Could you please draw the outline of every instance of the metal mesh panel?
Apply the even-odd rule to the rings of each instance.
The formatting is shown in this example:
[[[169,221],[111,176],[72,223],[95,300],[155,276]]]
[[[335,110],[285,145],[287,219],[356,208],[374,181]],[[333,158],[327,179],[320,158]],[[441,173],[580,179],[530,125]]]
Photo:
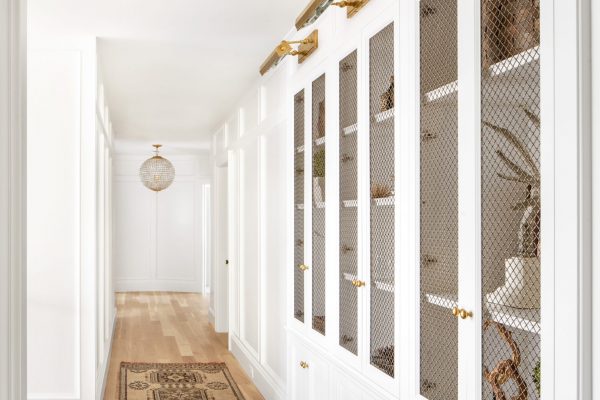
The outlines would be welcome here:
[[[421,279],[420,372],[420,393],[429,400],[449,400],[458,398],[458,322],[451,312],[458,297],[458,122],[456,94],[457,90],[457,0],[424,0],[421,4],[420,51],[422,104],[421,108],[420,195],[421,203],[420,225]]]
[[[312,83],[312,113],[313,179],[312,246],[312,312],[313,318],[312,325],[313,329],[324,335],[325,331],[325,286],[326,280],[325,259],[325,165],[325,76],[323,75]]]
[[[300,321],[304,322],[304,273],[299,267],[304,264],[304,167],[304,109],[305,105],[304,96],[304,90],[294,96],[294,307],[294,317]]]
[[[483,358],[484,378],[482,398],[487,400],[509,398],[534,400],[539,399],[540,325],[540,193],[539,48],[539,0],[482,0],[482,130],[481,134],[482,224],[483,325]]]
[[[339,163],[340,173],[340,248],[339,252],[340,262],[340,308],[339,345],[357,355],[357,318],[358,296],[357,289],[351,282],[357,278],[358,259],[357,254],[358,245],[357,232],[357,138],[358,131],[357,122],[357,52],[355,51],[339,63],[340,107],[340,159]]]
[[[390,25],[370,39],[370,109],[372,117],[370,136],[370,195],[371,199],[370,224],[370,363],[390,376],[394,376],[394,291],[395,287],[394,276],[395,263],[394,256],[394,226],[395,222],[394,191],[395,172],[394,157],[394,49],[394,25]]]

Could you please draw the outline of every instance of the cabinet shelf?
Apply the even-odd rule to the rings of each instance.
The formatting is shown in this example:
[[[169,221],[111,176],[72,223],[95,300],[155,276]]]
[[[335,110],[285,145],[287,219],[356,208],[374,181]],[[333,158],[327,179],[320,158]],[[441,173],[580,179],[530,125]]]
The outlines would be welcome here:
[[[296,147],[296,151],[297,153],[301,153],[304,152],[305,148],[305,146],[304,145]]]
[[[343,206],[346,208],[356,208],[358,205],[358,203],[356,199],[352,200],[343,200]]]
[[[486,303],[487,309],[492,319],[497,322],[509,327],[526,331],[537,334],[540,332],[540,309],[521,309],[490,303]],[[456,294],[426,294],[426,298],[429,303],[438,306],[449,309],[457,307],[458,302],[458,298]]]
[[[344,136],[348,136],[357,132],[358,130],[358,123],[356,123],[354,124],[349,126],[342,129],[343,133]]]
[[[324,145],[326,140],[325,136],[318,138],[314,140],[314,143],[317,147],[318,146]]]
[[[395,205],[395,199],[394,195],[389,197],[381,198],[376,198],[372,199],[372,203],[375,205],[379,207],[386,206],[391,206]]]
[[[511,72],[515,72],[524,67],[530,66],[539,61],[539,46],[537,46],[532,48],[490,66],[488,70],[490,78],[491,77],[501,78],[509,76]],[[458,81],[454,81],[428,92],[424,96],[424,100],[425,104],[432,104],[438,102],[449,102],[457,100],[458,86]]]
[[[374,118],[377,123],[383,123],[383,122],[392,120],[395,114],[395,108],[391,108],[391,109],[375,114]]]

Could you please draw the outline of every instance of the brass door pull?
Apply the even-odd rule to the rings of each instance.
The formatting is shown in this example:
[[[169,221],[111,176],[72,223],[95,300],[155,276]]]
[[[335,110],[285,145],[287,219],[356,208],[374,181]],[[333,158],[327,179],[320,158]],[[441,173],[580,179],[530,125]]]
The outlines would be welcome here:
[[[455,307],[452,309],[452,313],[455,317],[460,318],[464,320],[468,318],[472,318],[473,316],[473,312],[469,311],[467,311],[464,309],[459,309],[458,307]]]
[[[297,268],[301,269],[299,270],[304,272],[308,270],[309,268],[310,267],[304,264],[302,264]]]
[[[363,281],[357,280],[353,280],[352,283],[352,285],[358,288],[366,286],[366,283]]]
[[[309,367],[308,363],[304,362],[306,361],[301,361],[300,364],[301,368],[306,369],[310,368]]]

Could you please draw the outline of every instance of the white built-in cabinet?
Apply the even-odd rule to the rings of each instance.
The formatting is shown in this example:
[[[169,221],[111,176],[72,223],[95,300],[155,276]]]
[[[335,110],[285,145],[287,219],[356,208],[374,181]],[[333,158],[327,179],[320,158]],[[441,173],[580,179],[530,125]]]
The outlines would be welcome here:
[[[554,182],[558,157],[554,151],[554,68],[561,63],[553,60],[554,8],[549,0],[491,0],[402,2],[373,0],[350,21],[332,7],[314,25],[320,32],[320,49],[304,64],[292,67],[288,95],[288,216],[293,222],[288,234],[288,399],[422,399],[433,400],[502,399],[535,400],[565,393],[553,378],[561,368],[555,346],[576,350],[578,345],[556,336],[555,275],[556,233],[554,212],[556,193]],[[564,296],[577,297],[576,287],[561,281]]]

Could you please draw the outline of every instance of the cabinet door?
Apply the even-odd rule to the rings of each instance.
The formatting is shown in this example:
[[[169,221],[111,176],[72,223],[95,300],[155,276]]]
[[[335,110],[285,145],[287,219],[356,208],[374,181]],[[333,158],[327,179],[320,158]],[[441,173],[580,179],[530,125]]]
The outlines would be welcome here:
[[[291,350],[290,378],[291,400],[303,400],[310,399],[310,394],[311,390],[310,383],[310,372],[309,374],[310,362],[307,352],[303,348],[292,343]]]
[[[420,24],[420,84],[422,101],[420,112],[420,310],[419,394],[429,400],[456,400],[458,395],[458,321],[451,312],[458,302],[458,140],[457,65],[457,0],[426,0],[421,3]]]
[[[368,200],[369,232],[370,236],[368,253],[369,277],[367,288],[369,292],[368,308],[368,343],[369,365],[379,371],[380,376],[394,378],[396,349],[395,330],[395,223],[395,155],[396,151],[395,142],[394,73],[394,34],[395,34],[393,22],[384,28],[369,39],[369,97],[370,127],[368,147],[369,172],[365,196]]]
[[[294,296],[293,300],[294,308],[293,310],[295,319],[301,322],[305,321],[304,296],[305,288],[304,275],[307,267],[305,265],[305,238],[304,219],[305,217],[304,208],[305,189],[304,191],[305,173],[304,149],[305,147],[305,123],[304,119],[305,115],[305,108],[304,89],[294,96],[294,207],[294,258],[293,262]]]
[[[312,105],[312,183],[312,239],[311,243],[312,253],[312,286],[311,298],[312,302],[312,329],[325,336],[326,330],[326,268],[325,264],[326,254],[326,216],[325,185],[326,173],[325,162],[326,146],[325,141],[326,113],[325,90],[326,76],[323,74],[312,83],[311,97]]]
[[[359,279],[358,268],[358,254],[359,250],[358,231],[358,192],[357,188],[358,178],[358,145],[357,141],[358,131],[358,76],[357,51],[356,50],[339,62],[339,120],[340,124],[339,147],[339,192],[340,196],[339,215],[339,306],[339,345],[353,354],[358,355],[358,307],[359,289],[357,283]]]
[[[513,1],[508,6],[496,0],[481,0],[481,128],[480,133],[481,241],[482,349],[482,366],[484,377],[481,391],[483,400],[507,397],[532,400],[539,399],[539,378],[541,331],[540,326],[540,248],[541,206],[540,187],[543,182],[541,175],[540,138],[540,57],[540,17],[539,1]],[[508,380],[499,378],[502,369],[509,365]]]

